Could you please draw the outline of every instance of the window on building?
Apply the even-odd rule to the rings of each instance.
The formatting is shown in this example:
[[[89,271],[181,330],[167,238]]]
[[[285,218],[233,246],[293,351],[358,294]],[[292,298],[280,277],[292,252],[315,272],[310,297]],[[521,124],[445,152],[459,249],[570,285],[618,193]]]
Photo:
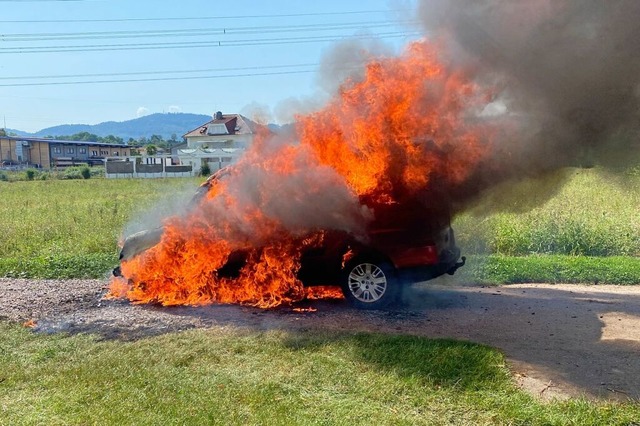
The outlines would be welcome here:
[[[59,147],[53,147],[52,150],[53,153],[56,154],[60,154],[62,153],[62,149]]]
[[[119,152],[115,151],[113,152],[113,156],[119,156]]]
[[[208,135],[220,135],[229,134],[229,132],[225,124],[211,124],[207,126],[207,131],[206,131]]]
[[[100,150],[101,155],[108,155],[108,151],[106,150]]]
[[[92,156],[98,156],[98,151],[96,150],[92,150]]]
[[[75,149],[72,147],[67,147],[67,154],[73,154],[75,153]]]
[[[87,149],[82,147],[80,147],[79,150],[79,154],[85,154],[87,153]]]

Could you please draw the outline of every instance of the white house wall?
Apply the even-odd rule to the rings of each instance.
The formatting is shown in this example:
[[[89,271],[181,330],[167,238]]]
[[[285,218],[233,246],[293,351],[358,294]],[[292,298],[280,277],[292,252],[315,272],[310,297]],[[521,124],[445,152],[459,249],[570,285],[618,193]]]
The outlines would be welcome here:
[[[187,148],[198,148],[206,145],[211,148],[216,148],[218,144],[225,144],[229,141],[231,141],[229,148],[247,148],[251,145],[254,135],[252,134],[241,134],[237,135],[223,135],[209,136],[187,137]]]

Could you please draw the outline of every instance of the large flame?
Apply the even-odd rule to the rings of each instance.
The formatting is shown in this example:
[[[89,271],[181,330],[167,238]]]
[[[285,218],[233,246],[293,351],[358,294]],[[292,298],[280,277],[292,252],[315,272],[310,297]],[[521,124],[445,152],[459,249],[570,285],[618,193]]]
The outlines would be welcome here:
[[[421,41],[411,44],[400,57],[371,59],[361,79],[346,81],[335,98],[324,108],[312,114],[297,117],[295,140],[285,142],[261,135],[238,163],[210,186],[208,195],[187,214],[166,219],[161,243],[121,265],[124,281],[112,283],[111,293],[140,303],[155,302],[165,305],[185,304],[238,303],[260,307],[271,307],[302,299],[306,293],[297,277],[302,250],[322,243],[323,231],[336,229],[357,234],[364,232],[372,214],[366,206],[375,203],[401,203],[420,198],[419,206],[431,203],[426,194],[436,185],[445,190],[467,180],[488,151],[488,130],[477,124],[477,112],[488,102],[490,91],[479,87],[461,70],[455,70],[439,58],[437,45]],[[219,272],[234,254],[244,252],[246,262],[236,277],[226,277]]]

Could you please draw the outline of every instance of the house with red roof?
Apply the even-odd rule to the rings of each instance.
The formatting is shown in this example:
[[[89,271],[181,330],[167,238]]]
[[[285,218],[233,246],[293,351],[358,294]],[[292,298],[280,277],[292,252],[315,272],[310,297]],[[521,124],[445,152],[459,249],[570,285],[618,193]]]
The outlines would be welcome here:
[[[201,158],[202,163],[207,162],[211,171],[216,171],[236,161],[252,143],[260,125],[239,114],[224,114],[218,110],[210,121],[182,135],[186,142],[186,146],[179,146],[171,153],[175,156],[191,156],[195,155]]]

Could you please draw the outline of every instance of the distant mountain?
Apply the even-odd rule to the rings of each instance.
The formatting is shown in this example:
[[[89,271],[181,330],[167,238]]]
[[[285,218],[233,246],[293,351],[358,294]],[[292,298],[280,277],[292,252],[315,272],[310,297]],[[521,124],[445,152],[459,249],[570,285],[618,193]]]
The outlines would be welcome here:
[[[10,135],[15,134],[19,136],[30,137],[34,137],[34,134],[32,133],[26,132],[19,130],[7,128],[8,129],[5,129],[7,134]]]
[[[212,119],[209,115],[185,113],[156,113],[130,120],[121,122],[109,121],[93,125],[79,124],[67,124],[46,128],[32,134],[15,130],[6,130],[22,136],[42,137],[51,136],[67,136],[83,132],[88,132],[103,137],[110,135],[123,138],[126,142],[129,138],[138,139],[142,137],[150,138],[153,134],[160,135],[166,140],[170,139],[172,134],[176,135],[179,141],[182,135]]]

